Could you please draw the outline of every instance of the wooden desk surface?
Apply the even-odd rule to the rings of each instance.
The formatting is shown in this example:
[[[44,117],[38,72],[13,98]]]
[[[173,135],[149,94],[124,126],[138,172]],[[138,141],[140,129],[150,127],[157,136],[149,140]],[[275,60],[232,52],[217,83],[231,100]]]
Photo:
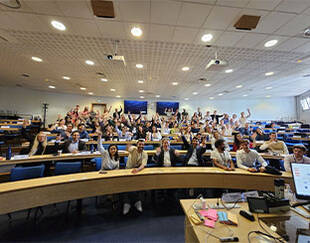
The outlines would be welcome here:
[[[291,173],[284,173],[281,177],[273,175],[261,173],[252,173],[239,169],[230,172],[211,167],[182,167],[166,168],[163,167],[159,168],[146,168],[137,174],[133,174],[130,169],[124,169],[109,171],[105,174],[100,174],[97,172],[90,172],[48,177],[4,183],[0,183],[0,214],[2,214],[49,204],[89,197],[117,193],[146,190],[177,188],[227,188],[236,189],[255,190],[274,191],[274,178],[283,178],[288,183],[292,185]]]
[[[248,210],[248,203],[238,203],[242,208],[235,208],[230,210],[230,212],[236,214],[238,218],[238,226],[230,226],[222,224],[217,221],[214,229],[209,228],[203,225],[197,225],[193,224],[189,218],[194,212],[192,206],[195,200],[191,199],[187,200],[180,200],[181,205],[185,214],[185,242],[219,242],[219,240],[209,235],[207,232],[209,232],[219,237],[226,237],[231,236],[238,237],[240,242],[244,243],[248,241],[248,232],[258,230],[263,231],[260,227],[257,218],[257,214],[253,214],[255,218],[255,222],[252,222],[239,215],[239,210]],[[259,237],[258,238],[256,234],[252,234],[250,238],[251,242],[274,242],[272,241],[264,241],[263,238]],[[215,205],[218,199],[207,199],[207,204]],[[267,232],[276,237],[280,236],[270,230]],[[279,214],[268,214],[268,217],[279,217]],[[262,222],[261,222],[265,229],[270,229]],[[228,211],[225,209],[220,209],[217,211]],[[284,214],[290,215],[289,212]]]
[[[18,131],[22,129],[18,128],[1,128],[0,126],[0,130],[7,131]]]

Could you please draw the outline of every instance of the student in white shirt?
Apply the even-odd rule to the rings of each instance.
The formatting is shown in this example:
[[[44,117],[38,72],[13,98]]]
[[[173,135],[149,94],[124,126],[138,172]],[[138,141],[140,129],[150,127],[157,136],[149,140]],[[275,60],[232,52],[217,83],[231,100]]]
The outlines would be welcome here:
[[[291,171],[291,167],[290,164],[293,163],[301,163],[310,164],[310,158],[306,156],[305,155],[306,151],[307,151],[306,147],[302,144],[295,144],[293,148],[293,154],[287,155],[284,159],[284,166],[286,171]]]
[[[241,112],[241,117],[240,115],[239,121],[240,127],[243,127],[241,128],[245,127],[245,125],[247,122],[247,117],[248,119],[251,115],[250,109],[247,109],[248,115],[244,115],[246,114],[243,112]]]
[[[263,172],[265,171],[265,167],[268,166],[266,162],[258,152],[249,148],[249,141],[247,140],[243,140],[240,144],[240,149],[236,152],[237,164],[238,168],[246,170],[252,172],[259,172],[257,171]]]
[[[104,170],[110,170],[119,169],[119,158],[117,145],[113,144],[110,144],[108,148],[108,150],[105,150],[102,144],[102,132],[98,133],[98,149],[102,156],[102,160],[101,171]]]
[[[225,141],[222,139],[220,139],[215,142],[215,147],[216,149],[211,152],[211,159],[213,160],[213,164],[217,167],[221,168],[228,171],[232,171],[235,170],[234,164],[232,161],[231,156],[229,152],[225,150]]]

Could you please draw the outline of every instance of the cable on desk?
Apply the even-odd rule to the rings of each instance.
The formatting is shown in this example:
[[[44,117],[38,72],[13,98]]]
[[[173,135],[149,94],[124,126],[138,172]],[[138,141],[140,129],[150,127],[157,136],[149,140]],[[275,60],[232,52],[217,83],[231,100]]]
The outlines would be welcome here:
[[[232,207],[227,207],[223,201],[221,197],[220,200],[220,201],[222,205],[223,205],[226,210],[230,210],[236,207],[237,203],[241,201],[243,199],[239,199],[235,201]]]
[[[250,231],[248,234],[248,242],[251,243],[250,239],[250,235],[254,233],[258,234],[263,235],[274,240],[276,243],[277,241],[281,243],[285,243],[285,242],[276,237],[273,236],[269,234],[263,233],[265,232],[257,231]]]

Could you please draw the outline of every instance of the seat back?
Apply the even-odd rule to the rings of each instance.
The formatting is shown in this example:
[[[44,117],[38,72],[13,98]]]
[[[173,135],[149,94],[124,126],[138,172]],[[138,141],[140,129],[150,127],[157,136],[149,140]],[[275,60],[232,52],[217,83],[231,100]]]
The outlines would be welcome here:
[[[102,158],[100,157],[96,157],[98,158],[94,158],[94,159],[96,166],[96,171],[99,171],[101,169],[102,165]]]
[[[144,150],[154,150],[154,146],[152,145],[145,145],[144,148]]]
[[[126,150],[126,145],[117,145],[119,151],[120,150]]]
[[[61,175],[65,174],[76,173],[81,172],[81,162],[57,162],[55,166],[55,169],[54,174],[57,175]]]
[[[43,164],[38,166],[22,167],[16,167],[11,170],[10,180],[13,181],[28,179],[43,177],[44,173],[45,166]]]

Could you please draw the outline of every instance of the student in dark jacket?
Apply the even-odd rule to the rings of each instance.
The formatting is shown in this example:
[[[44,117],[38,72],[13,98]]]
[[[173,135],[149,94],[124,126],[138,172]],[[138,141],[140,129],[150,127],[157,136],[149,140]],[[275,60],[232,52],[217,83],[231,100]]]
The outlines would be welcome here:
[[[154,159],[158,165],[158,166],[163,167],[172,167],[176,166],[176,163],[180,161],[179,154],[175,149],[171,148],[170,147],[170,141],[166,138],[165,137],[162,141],[162,146],[157,148],[156,150],[156,154],[154,155]]]
[[[85,142],[80,141],[80,136],[79,131],[74,131],[72,134],[72,140],[66,140],[62,146],[61,146],[63,154],[64,153],[77,153],[81,151],[85,151],[87,150]]]
[[[184,164],[187,166],[203,166],[204,162],[202,157],[206,150],[206,139],[204,136],[202,139],[202,146],[199,145],[199,141],[197,137],[194,137],[191,144],[188,143],[182,132],[182,140],[187,151],[187,153],[185,157]]]

